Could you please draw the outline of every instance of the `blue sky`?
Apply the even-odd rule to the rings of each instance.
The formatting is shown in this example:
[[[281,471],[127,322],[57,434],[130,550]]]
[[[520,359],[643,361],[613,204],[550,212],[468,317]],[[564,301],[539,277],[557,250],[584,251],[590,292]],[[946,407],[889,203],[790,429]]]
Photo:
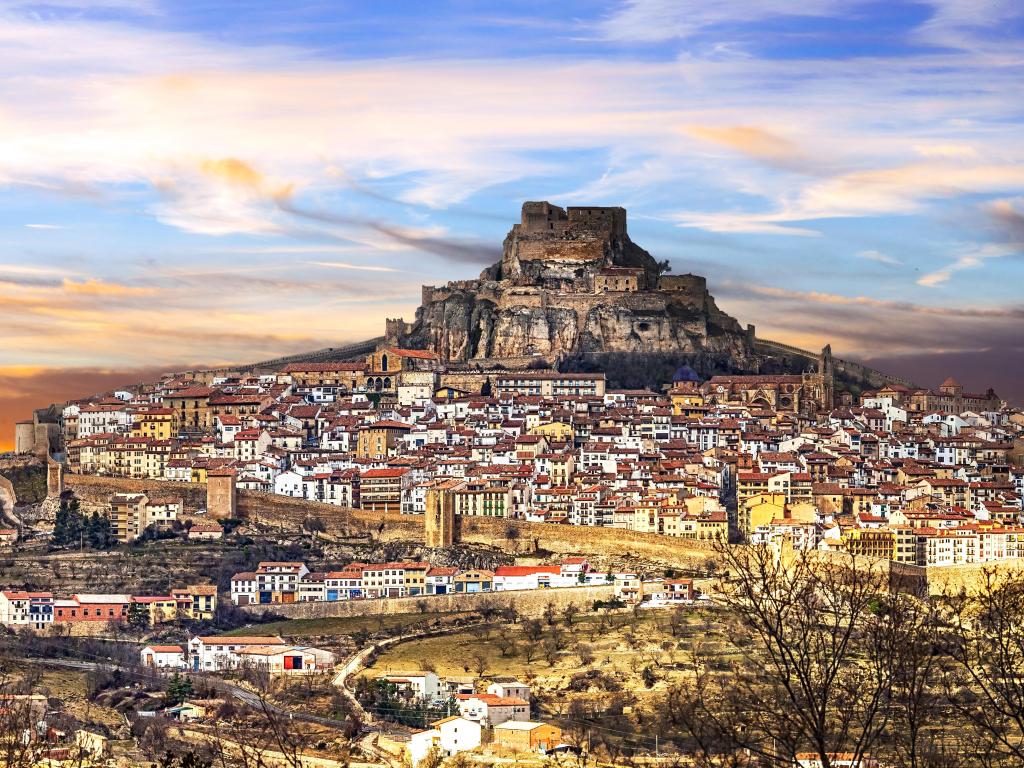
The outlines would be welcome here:
[[[249,360],[378,334],[386,316],[413,316],[421,284],[473,276],[491,259],[525,199],[627,206],[633,239],[680,271],[705,274],[722,307],[766,336],[812,346],[830,341],[837,353],[864,358],[973,355],[1021,356],[1024,219],[1024,5],[1006,0],[932,0],[878,3],[849,0],[645,0],[553,3],[511,2],[167,2],[163,0],[0,0],[0,320],[6,329],[0,371],[12,380],[56,370],[126,371]]]

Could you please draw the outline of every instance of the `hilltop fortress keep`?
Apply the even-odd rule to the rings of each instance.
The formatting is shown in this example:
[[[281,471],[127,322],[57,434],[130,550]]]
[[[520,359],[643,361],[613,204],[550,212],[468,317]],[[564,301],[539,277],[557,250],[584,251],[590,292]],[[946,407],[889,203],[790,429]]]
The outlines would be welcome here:
[[[692,275],[666,275],[664,266],[628,238],[626,210],[620,207],[561,207],[545,202],[525,202],[520,220],[505,238],[501,261],[482,272],[478,280],[454,281],[442,287],[423,286],[422,304],[413,323],[388,319],[385,336],[389,344],[433,351],[446,363],[515,366],[533,362],[580,368],[587,360],[610,355],[670,355],[676,360],[684,359],[707,373],[755,369],[753,328],[743,329],[737,321],[717,307],[703,277]]]

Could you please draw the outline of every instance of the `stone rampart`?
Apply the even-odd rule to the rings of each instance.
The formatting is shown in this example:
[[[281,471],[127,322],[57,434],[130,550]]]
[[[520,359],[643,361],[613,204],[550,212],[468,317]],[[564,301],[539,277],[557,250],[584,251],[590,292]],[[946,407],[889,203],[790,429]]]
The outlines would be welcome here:
[[[993,574],[997,579],[1012,574],[1024,572],[1024,559],[1009,559],[991,563],[933,567],[927,569],[929,588],[931,595],[955,594],[964,591],[970,594],[976,592],[984,583],[989,573]]]
[[[176,498],[181,498],[187,512],[205,508],[206,498],[206,484],[174,482],[170,481],[97,476],[66,473],[64,477],[65,488],[74,492],[77,497],[84,502],[96,504],[105,504],[111,495],[117,493],[145,493],[154,501]]]
[[[851,378],[867,382],[873,386],[880,387],[890,383],[912,388],[916,388],[915,384],[905,379],[885,373],[859,363],[838,358],[833,358],[834,369],[838,372],[844,374]],[[762,352],[773,353],[780,352],[813,361],[817,361],[818,357],[816,353],[787,344],[771,340],[756,338],[755,344]]]
[[[502,608],[513,604],[520,615],[528,617],[540,616],[550,603],[560,610],[571,604],[589,609],[596,600],[608,600],[614,596],[614,586],[609,584],[591,586],[460,594],[338,601],[316,601],[281,604],[241,606],[241,610],[254,614],[262,614],[267,610],[290,619],[305,619],[424,613],[477,611],[484,607]]]
[[[699,568],[714,554],[710,543],[608,528],[532,523],[501,518],[467,517],[459,519],[460,540],[465,543],[492,546],[517,555],[550,554],[554,556],[581,555],[600,557],[619,563],[649,562],[679,568]],[[423,541],[423,519],[421,515],[373,513],[255,491],[238,490],[238,514],[242,518],[297,531],[305,518],[312,516],[321,519],[330,535],[368,535],[379,541]],[[106,503],[112,493],[145,492],[154,498],[174,497],[182,499],[186,512],[205,508],[207,487],[203,484],[69,474],[65,476],[66,486],[86,502]]]
[[[534,309],[546,306],[546,297],[539,293],[532,292],[513,295],[503,293],[495,295],[493,302],[498,312],[507,311],[513,311],[522,308],[530,308]]]

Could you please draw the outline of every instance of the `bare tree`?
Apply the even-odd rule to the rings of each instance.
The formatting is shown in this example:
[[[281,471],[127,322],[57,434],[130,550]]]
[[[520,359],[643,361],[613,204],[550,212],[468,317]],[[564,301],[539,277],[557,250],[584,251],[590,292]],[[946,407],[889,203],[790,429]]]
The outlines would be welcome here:
[[[505,657],[516,655],[518,647],[516,635],[507,624],[503,624],[498,627],[496,635],[496,643],[502,656]]]
[[[475,651],[472,656],[473,668],[479,677],[483,677],[485,674],[489,666],[489,660],[486,653],[479,651]]]
[[[530,619],[524,626],[524,633],[526,637],[531,643],[535,643],[539,641],[543,635],[543,627],[539,620],[535,619]]]
[[[814,553],[800,552],[782,558],[770,547],[721,547],[717,548],[729,580],[723,584],[721,601],[726,607],[724,637],[742,652],[743,662],[731,664],[728,675],[717,674],[715,659],[696,657],[697,679],[673,691],[680,720],[697,744],[705,762],[720,762],[724,756],[744,752],[773,764],[793,764],[798,753],[812,753],[824,768],[830,768],[837,753],[850,753],[855,763],[867,755],[886,729],[891,712],[891,691],[897,676],[896,649],[907,639],[913,628],[901,621],[888,585],[888,572],[863,557],[823,558]]]
[[[273,707],[264,697],[260,696],[252,707],[243,711],[244,719],[236,719],[230,727],[219,720],[215,721],[211,746],[215,765],[219,768],[263,768],[270,764],[283,765],[289,768],[303,768],[302,747],[303,740],[290,718]]]
[[[556,637],[552,636],[547,636],[542,643],[542,653],[549,666],[554,666],[561,650],[561,646]]]
[[[533,660],[536,659],[539,651],[540,650],[536,642],[528,642],[522,645],[524,658],[528,664],[532,664]]]
[[[890,727],[891,759],[896,768],[949,768],[963,764],[964,747],[959,737],[963,729],[953,726],[942,683],[943,670],[949,667],[950,658],[943,654],[944,638],[943,622],[935,603],[902,595],[893,595],[884,607],[893,614],[888,619],[902,640],[893,644],[894,677],[892,683],[892,721]]]
[[[38,701],[18,687],[13,680],[4,673],[0,677],[0,698],[2,702],[0,709],[0,765],[16,768],[28,768],[37,765],[38,752],[41,746],[39,742],[41,735],[36,726],[45,714],[45,698],[40,709]]]
[[[970,727],[975,745],[987,745],[985,759],[976,764],[1024,765],[1024,572],[1016,571],[1009,573],[988,569],[983,572],[975,589],[946,596],[951,639],[948,649],[958,665],[946,673],[946,690],[952,706]]]
[[[585,643],[578,643],[575,650],[580,660],[581,667],[588,667],[594,662],[595,658],[593,651],[590,645]]]

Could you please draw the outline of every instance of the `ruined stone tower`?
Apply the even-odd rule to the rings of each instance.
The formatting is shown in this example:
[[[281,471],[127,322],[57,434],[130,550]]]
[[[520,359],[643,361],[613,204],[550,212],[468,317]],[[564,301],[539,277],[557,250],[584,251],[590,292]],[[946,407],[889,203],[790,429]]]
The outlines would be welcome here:
[[[456,542],[456,524],[454,508],[454,499],[450,492],[450,488],[457,484],[453,482],[446,482],[428,490],[425,497],[424,536],[425,546],[429,548],[442,548],[450,546]]]
[[[233,470],[218,469],[209,471],[207,475],[207,514],[214,519],[229,519],[236,517],[237,507],[236,478]]]
[[[52,458],[47,458],[47,498],[59,499],[64,492],[63,465]]]

